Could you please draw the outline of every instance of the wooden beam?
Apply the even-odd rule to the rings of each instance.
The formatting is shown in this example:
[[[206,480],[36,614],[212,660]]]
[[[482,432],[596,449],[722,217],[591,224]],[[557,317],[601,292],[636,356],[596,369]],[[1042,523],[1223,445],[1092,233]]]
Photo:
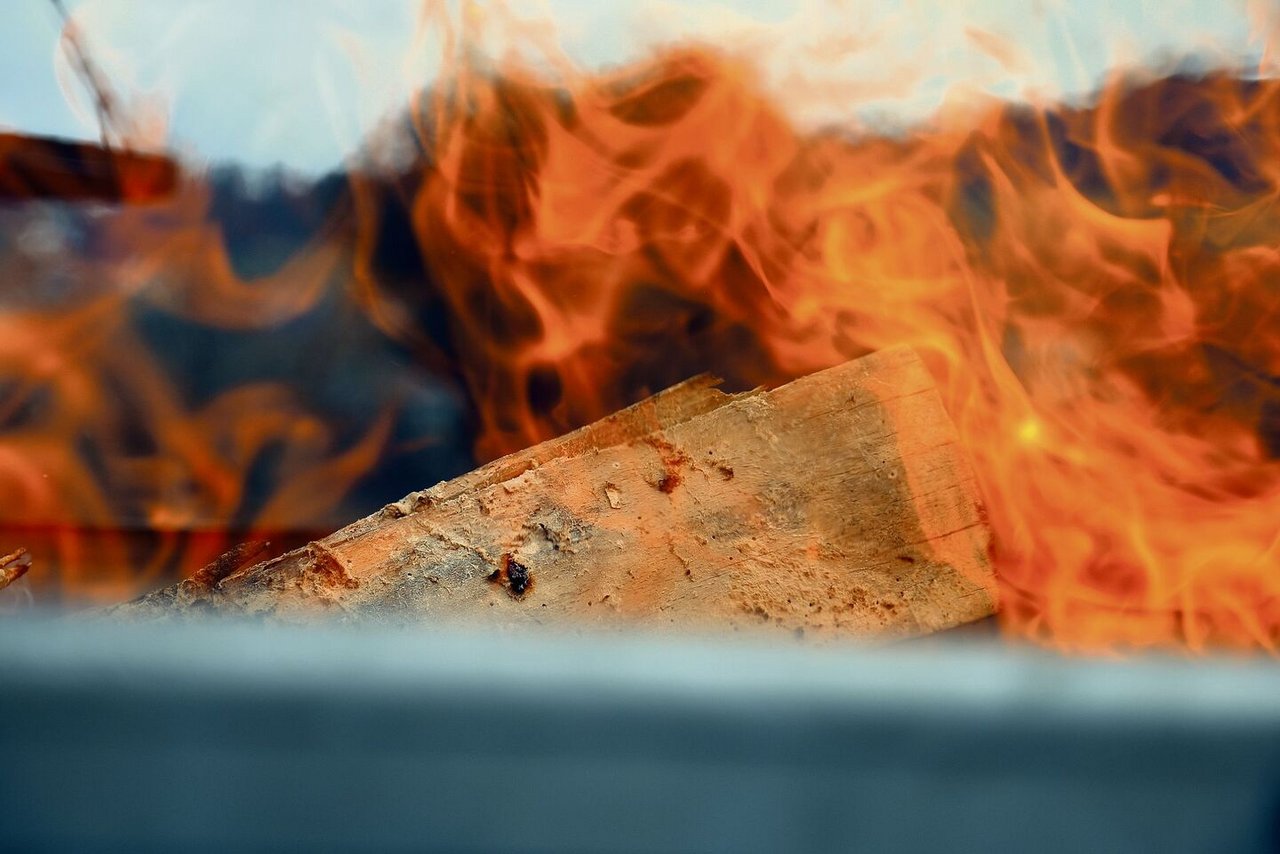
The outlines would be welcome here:
[[[988,554],[988,536],[972,476],[930,377],[913,351],[894,348],[811,375],[771,391],[726,396],[705,379],[692,380],[579,431],[494,462],[462,477],[411,496],[320,541],[271,561],[242,568],[232,559],[223,568],[116,609],[139,618],[212,610],[291,621],[338,617],[407,623],[467,621],[493,626],[643,626],[682,630],[763,630],[807,637],[863,635],[907,636],[943,629],[990,615],[995,609],[995,585]]]

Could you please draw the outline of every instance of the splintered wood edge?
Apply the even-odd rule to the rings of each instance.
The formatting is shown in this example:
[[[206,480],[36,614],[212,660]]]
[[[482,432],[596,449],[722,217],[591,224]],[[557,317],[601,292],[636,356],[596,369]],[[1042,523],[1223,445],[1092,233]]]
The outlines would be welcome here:
[[[709,374],[702,374],[682,382],[597,421],[556,438],[494,460],[470,472],[425,490],[415,492],[383,508],[380,513],[359,521],[336,533],[346,539],[361,535],[382,520],[399,518],[459,495],[512,479],[533,468],[557,458],[585,453],[638,440],[647,435],[709,412],[733,400],[757,394],[760,390],[734,395],[718,390],[722,380]]]

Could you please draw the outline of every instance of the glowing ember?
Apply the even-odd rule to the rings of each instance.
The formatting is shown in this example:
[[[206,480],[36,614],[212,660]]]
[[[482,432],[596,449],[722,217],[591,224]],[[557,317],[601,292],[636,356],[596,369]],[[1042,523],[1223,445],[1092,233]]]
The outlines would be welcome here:
[[[1154,79],[1116,77],[1089,108],[992,106],[891,139],[802,132],[765,93],[750,63],[703,49],[681,48],[619,70],[585,75],[559,67],[555,81],[513,63],[483,72],[461,62],[412,111],[413,158],[404,160],[403,138],[383,139],[398,170],[356,172],[332,222],[272,275],[248,280],[228,262],[220,233],[206,221],[208,196],[196,185],[162,212],[122,211],[109,225],[110,244],[131,252],[95,260],[112,285],[37,306],[6,305],[0,320],[0,364],[21,380],[4,397],[3,489],[9,523],[114,519],[113,502],[136,501],[157,528],[238,519],[252,461],[273,441],[289,449],[272,482],[278,486],[250,527],[293,526],[331,511],[354,482],[383,460],[390,422],[377,419],[344,445],[279,382],[231,388],[197,409],[185,407],[123,326],[126,295],[221,329],[267,329],[312,309],[340,278],[381,331],[462,378],[478,413],[477,456],[490,459],[591,421],[692,374],[711,370],[738,386],[772,385],[885,346],[911,344],[926,358],[975,465],[994,529],[1006,630],[1073,650],[1158,645],[1267,647],[1280,641],[1280,350],[1280,212],[1280,83],[1232,74]],[[74,438],[142,421],[152,427],[149,453],[91,461]],[[124,420],[109,377],[126,377],[135,410]],[[399,235],[411,233],[419,257],[406,267]]]

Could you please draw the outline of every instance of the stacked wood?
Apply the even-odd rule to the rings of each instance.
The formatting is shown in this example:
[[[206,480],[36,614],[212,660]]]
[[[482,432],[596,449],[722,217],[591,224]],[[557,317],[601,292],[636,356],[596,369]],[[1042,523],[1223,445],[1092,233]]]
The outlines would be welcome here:
[[[923,634],[981,618],[995,611],[995,585],[988,554],[988,534],[971,475],[930,377],[912,350],[893,349],[852,361],[771,390],[729,396],[704,377],[686,382],[581,430],[498,460],[462,477],[416,493],[304,549],[251,565],[254,555],[232,553],[191,580],[120,607],[115,612],[139,618],[215,612],[293,621],[333,617],[401,623],[477,621],[487,625],[656,626],[682,630],[765,629],[810,637]]]

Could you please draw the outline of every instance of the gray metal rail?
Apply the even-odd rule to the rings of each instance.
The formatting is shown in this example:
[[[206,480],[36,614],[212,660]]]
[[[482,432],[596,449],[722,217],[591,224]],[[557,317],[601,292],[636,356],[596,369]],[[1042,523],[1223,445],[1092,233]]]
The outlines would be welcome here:
[[[126,626],[84,622],[9,619],[0,624],[0,847],[16,850],[792,851],[1280,851],[1280,667],[1267,660],[1084,662],[988,642],[940,643],[889,649],[772,646],[753,641],[330,629],[303,631],[225,624]]]

